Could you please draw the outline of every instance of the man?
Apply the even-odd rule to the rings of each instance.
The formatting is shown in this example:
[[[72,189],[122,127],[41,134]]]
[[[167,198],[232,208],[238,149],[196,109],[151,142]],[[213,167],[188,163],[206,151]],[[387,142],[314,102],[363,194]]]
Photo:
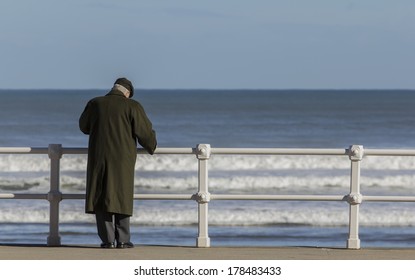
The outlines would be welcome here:
[[[134,175],[137,152],[137,141],[150,154],[154,153],[157,144],[155,131],[152,129],[152,125],[140,103],[131,99],[134,93],[133,84],[126,78],[118,78],[110,92],[104,96],[95,98],[89,101],[79,120],[80,131],[89,135],[86,194],[85,212],[96,215],[98,234],[102,241],[101,248],[114,248],[116,243],[117,248],[130,248],[134,247],[130,240],[130,218],[133,213]]]

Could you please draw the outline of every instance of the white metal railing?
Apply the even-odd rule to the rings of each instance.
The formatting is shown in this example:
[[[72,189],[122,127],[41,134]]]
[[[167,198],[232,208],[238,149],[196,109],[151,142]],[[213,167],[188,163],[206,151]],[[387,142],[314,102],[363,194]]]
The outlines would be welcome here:
[[[195,148],[157,148],[155,154],[183,155],[190,154],[196,155],[198,162],[198,189],[196,194],[135,194],[133,199],[148,200],[194,200],[198,202],[198,236],[196,240],[196,247],[210,247],[210,240],[208,232],[208,205],[211,200],[275,200],[308,201],[334,201],[347,202],[349,206],[349,234],[346,247],[350,249],[360,249],[359,228],[359,207],[362,202],[415,202],[415,196],[363,196],[360,191],[360,164],[364,156],[415,156],[415,150],[391,149],[365,149],[359,145],[353,145],[346,149],[289,149],[267,148],[213,148],[208,144],[200,144]],[[214,194],[209,193],[208,162],[212,154],[231,155],[314,155],[337,156],[348,156],[351,162],[350,175],[350,192],[344,196],[340,195],[260,195]],[[47,199],[50,203],[50,211],[49,234],[47,241],[47,246],[61,246],[59,231],[59,204],[62,199],[85,199],[85,194],[68,194],[60,192],[60,160],[63,154],[87,154],[87,148],[64,148],[59,144],[51,144],[46,148],[19,147],[15,148],[6,147],[0,148],[0,154],[48,154],[50,161],[50,189],[47,194],[15,193],[6,193],[0,194],[0,199]],[[147,153],[142,149],[137,149],[137,153],[142,154]]]

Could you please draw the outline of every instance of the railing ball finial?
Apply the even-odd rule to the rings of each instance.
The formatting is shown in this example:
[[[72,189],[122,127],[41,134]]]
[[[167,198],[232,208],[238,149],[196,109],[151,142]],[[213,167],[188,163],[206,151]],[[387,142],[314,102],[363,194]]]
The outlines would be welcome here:
[[[194,195],[194,198],[197,202],[202,204],[210,202],[210,201],[211,200],[210,193],[206,192],[199,192]]]
[[[347,202],[351,205],[358,205],[362,203],[363,201],[363,196],[360,194],[356,193],[352,193],[348,195],[347,196]]]
[[[197,158],[200,159],[209,159],[211,154],[211,146],[208,144],[201,144],[197,145]]]
[[[361,161],[363,158],[364,154],[364,150],[363,146],[359,145],[351,145],[349,149],[349,156],[350,160],[355,161]]]

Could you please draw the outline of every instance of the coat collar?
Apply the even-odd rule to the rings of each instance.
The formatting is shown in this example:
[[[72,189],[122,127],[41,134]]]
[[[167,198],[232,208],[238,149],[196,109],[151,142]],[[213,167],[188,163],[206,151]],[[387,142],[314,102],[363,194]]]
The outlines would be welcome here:
[[[107,96],[110,95],[114,95],[121,96],[125,98],[126,98],[124,94],[120,91],[115,89],[112,89],[107,95]]]

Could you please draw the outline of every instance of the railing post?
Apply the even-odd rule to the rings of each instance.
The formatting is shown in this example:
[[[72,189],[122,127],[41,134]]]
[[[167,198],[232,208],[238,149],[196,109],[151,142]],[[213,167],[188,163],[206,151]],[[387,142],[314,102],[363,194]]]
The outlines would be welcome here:
[[[210,194],[208,190],[208,161],[210,157],[211,152],[211,148],[209,144],[199,144],[197,147],[198,169],[198,192],[196,195],[196,199],[198,203],[198,237],[196,243],[196,247],[210,247],[210,239],[208,235],[208,203],[210,200]]]
[[[363,146],[355,145],[350,146],[349,153],[349,157],[351,161],[350,189],[350,193],[347,197],[347,201],[350,205],[349,216],[349,237],[347,243],[347,248],[352,249],[360,249],[359,228],[359,207],[362,202],[362,196],[360,192],[360,164],[363,158],[364,154],[364,150]]]
[[[60,191],[60,160],[62,156],[62,144],[50,144],[48,148],[48,155],[51,161],[50,178],[50,190],[48,194],[48,200],[50,203],[50,214],[49,231],[49,235],[47,239],[47,246],[61,246],[61,239],[59,235],[59,205],[62,198],[62,194]]]

